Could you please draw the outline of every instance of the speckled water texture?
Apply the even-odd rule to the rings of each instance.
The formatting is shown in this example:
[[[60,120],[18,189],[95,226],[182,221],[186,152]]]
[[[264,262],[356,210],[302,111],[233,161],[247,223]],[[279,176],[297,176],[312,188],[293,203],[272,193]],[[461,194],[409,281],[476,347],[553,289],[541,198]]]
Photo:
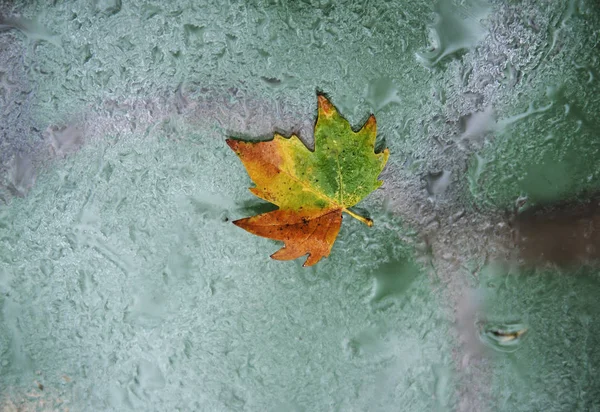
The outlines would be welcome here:
[[[87,0],[64,2],[0,0],[0,353],[0,410],[119,411],[600,411],[599,274],[595,262],[581,258],[567,268],[555,266],[548,254],[534,262],[521,248],[515,226],[538,205],[592,199],[600,184],[600,85],[600,7],[596,1],[268,1],[185,1]],[[311,268],[301,268],[301,261],[280,262],[267,259],[280,245],[246,233],[230,222],[269,209],[247,191],[249,179],[225,138],[269,138],[275,132],[298,135],[312,145],[317,90],[324,92],[356,128],[373,112],[378,119],[379,147],[388,146],[392,155],[381,177],[385,184],[356,208],[376,221],[372,228],[346,218],[330,257]],[[593,213],[580,223],[586,258],[598,256]]]

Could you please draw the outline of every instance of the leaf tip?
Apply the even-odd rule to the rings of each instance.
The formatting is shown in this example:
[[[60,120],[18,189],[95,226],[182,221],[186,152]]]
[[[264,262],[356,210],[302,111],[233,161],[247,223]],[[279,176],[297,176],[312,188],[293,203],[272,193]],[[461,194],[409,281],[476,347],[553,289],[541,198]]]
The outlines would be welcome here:
[[[232,139],[227,138],[229,139],[226,139],[226,143],[232,150],[237,151],[240,141]]]
[[[371,114],[363,127],[363,129],[372,130],[376,130],[376,119],[374,114]]]
[[[322,94],[318,94],[317,96],[318,100],[318,107],[319,115],[323,114],[324,115],[328,117],[332,115],[336,112],[336,110],[332,103]]]
[[[371,114],[367,120],[358,133],[364,136],[369,144],[373,144],[374,145],[376,137],[377,131],[377,125],[375,115]]]
[[[234,225],[243,229],[248,230],[246,229],[247,227],[246,222],[247,222],[249,218],[242,218],[244,219],[239,219],[232,222]]]
[[[307,258],[305,262],[304,262],[302,266],[305,267],[309,267],[314,265],[320,261],[321,260],[321,256],[319,256],[316,254],[309,253]]]

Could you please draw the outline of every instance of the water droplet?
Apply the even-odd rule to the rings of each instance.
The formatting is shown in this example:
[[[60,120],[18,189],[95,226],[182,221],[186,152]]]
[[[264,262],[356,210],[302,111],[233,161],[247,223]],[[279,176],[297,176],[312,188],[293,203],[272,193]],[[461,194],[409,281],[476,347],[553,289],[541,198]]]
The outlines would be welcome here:
[[[137,375],[136,379],[139,386],[144,390],[157,390],[163,388],[166,384],[164,376],[162,372],[158,366],[146,360],[143,360],[139,362],[137,369]]]
[[[510,353],[516,351],[527,333],[528,328],[525,324],[519,323],[503,324],[499,323],[479,324],[480,335],[480,339],[485,345],[490,347],[497,351]]]
[[[393,261],[381,266],[373,273],[374,281],[371,303],[373,304],[381,301],[388,296],[395,296],[404,294],[416,278],[419,271],[417,267],[410,262],[402,261]]]
[[[431,196],[435,196],[443,194],[447,189],[451,182],[451,172],[446,170],[442,170],[441,172],[430,173],[423,178],[426,182],[426,187],[427,191]]]
[[[32,20],[24,18],[12,17],[4,17],[0,15],[0,31],[15,29],[21,31],[29,40],[38,41],[44,41],[60,47],[61,43],[60,37],[52,33],[45,27],[36,20]]]
[[[202,26],[198,26],[191,24],[186,24],[182,27],[184,27],[184,41],[187,46],[197,46],[203,44],[204,38],[205,28]]]
[[[446,405],[448,405],[452,390],[451,379],[451,371],[448,367],[441,365],[434,365],[432,369],[434,373],[435,379],[434,383],[435,391],[435,396],[439,409],[440,410],[444,410]]]
[[[58,127],[49,127],[47,130],[47,141],[49,142],[51,150],[56,156],[63,156],[79,149],[83,143],[84,137],[84,131],[82,127],[73,125]]]
[[[33,164],[29,157],[21,155],[15,155],[9,165],[7,188],[11,193],[14,196],[24,197],[29,191],[35,182],[35,172]]]
[[[398,89],[391,78],[380,78],[369,83],[366,93],[366,99],[371,105],[376,112],[391,104],[397,103],[401,103],[401,99],[398,95]]]
[[[419,61],[426,66],[433,66],[445,57],[461,50],[470,48],[476,45],[483,36],[485,32],[480,22],[488,13],[489,9],[487,3],[483,1],[470,1],[460,6],[455,6],[453,2],[449,0],[440,0],[436,7],[436,18],[434,23],[430,27],[432,44],[429,51],[418,52],[416,56]]]
[[[104,15],[109,16],[116,14],[121,10],[121,0],[96,0],[95,5],[98,12]]]
[[[461,117],[462,135],[462,139],[469,139],[473,140],[482,138],[486,133],[495,129],[494,113],[492,107],[488,106],[481,112],[477,112]]]
[[[528,109],[523,113],[507,117],[498,121],[498,129],[503,130],[508,127],[529,117],[536,114],[542,113],[548,110],[553,106],[552,102],[545,106],[542,106],[536,109],[533,102],[530,102]]]

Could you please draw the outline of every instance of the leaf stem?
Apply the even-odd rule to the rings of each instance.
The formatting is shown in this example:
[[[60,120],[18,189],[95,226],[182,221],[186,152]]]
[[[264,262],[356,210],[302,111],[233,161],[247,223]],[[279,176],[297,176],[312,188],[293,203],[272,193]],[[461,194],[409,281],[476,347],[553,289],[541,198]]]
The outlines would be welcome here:
[[[358,220],[370,227],[374,226],[373,225],[373,221],[370,219],[357,214],[348,209],[344,208],[343,211],[344,212],[348,214]]]

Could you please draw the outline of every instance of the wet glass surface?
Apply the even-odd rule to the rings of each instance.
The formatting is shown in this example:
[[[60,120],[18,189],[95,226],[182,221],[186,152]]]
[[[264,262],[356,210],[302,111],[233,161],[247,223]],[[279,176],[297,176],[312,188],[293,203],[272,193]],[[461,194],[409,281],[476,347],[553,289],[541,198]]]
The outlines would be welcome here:
[[[0,410],[397,411],[600,411],[598,316],[600,306],[598,190],[600,186],[600,92],[599,77],[600,6],[593,0],[551,1],[204,1],[85,0],[72,2],[0,1],[0,400]],[[281,244],[243,232],[230,221],[273,209],[246,190],[252,184],[234,153],[225,145],[225,138],[269,139],[275,132],[298,135],[312,145],[317,91],[325,93],[355,128],[361,126],[372,112],[377,118],[379,147],[388,147],[392,155],[382,175],[385,184],[355,208],[375,221],[371,228],[346,218],[330,257],[311,268],[302,268],[302,260],[282,262],[268,258]]]

